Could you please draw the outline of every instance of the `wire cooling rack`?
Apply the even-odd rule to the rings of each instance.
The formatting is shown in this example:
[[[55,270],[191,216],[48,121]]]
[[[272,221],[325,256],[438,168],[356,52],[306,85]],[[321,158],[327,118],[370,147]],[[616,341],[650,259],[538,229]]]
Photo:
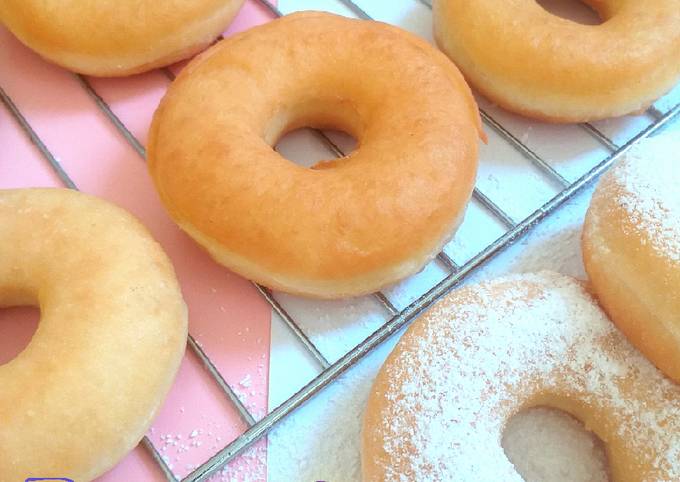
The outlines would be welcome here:
[[[190,334],[188,344],[222,392],[232,403],[248,427],[241,435],[225,446],[180,482],[189,482],[206,480],[225,464],[231,461],[267,433],[285,417],[323,389],[389,337],[414,319],[424,310],[492,258],[508,247],[596,179],[637,142],[660,128],[680,112],[680,102],[664,110],[653,106],[645,112],[654,120],[620,145],[592,124],[581,124],[580,128],[599,143],[607,152],[607,156],[571,181],[485,110],[481,110],[482,120],[486,126],[530,163],[545,179],[559,188],[557,194],[521,220],[517,220],[478,187],[474,189],[473,197],[503,228],[503,234],[465,262],[459,265],[447,252],[438,253],[437,259],[446,270],[446,276],[401,310],[382,292],[373,295],[390,319],[332,364],[270,290],[262,286],[254,286],[321,368],[321,372],[294,394],[259,420],[251,414],[195,339]],[[0,99],[55,171],[66,187],[79,189],[9,96],[0,86]],[[147,157],[144,147],[97,92],[85,76],[76,75],[79,83],[117,130],[142,158]],[[151,441],[145,436],[141,443],[150,453],[169,482],[179,482]],[[337,0],[358,18],[370,20],[370,16],[352,0]],[[313,131],[338,157],[344,156],[343,151],[323,132]],[[282,13],[267,0],[257,0],[277,18]],[[160,69],[171,80],[175,78],[172,70]],[[429,0],[414,0],[430,8]]]

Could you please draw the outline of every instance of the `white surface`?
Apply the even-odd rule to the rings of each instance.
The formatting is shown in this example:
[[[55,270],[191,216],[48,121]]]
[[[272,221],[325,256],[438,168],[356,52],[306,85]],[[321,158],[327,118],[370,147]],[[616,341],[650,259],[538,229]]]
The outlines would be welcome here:
[[[359,445],[361,415],[373,378],[396,340],[396,336],[277,427],[269,436],[268,463],[269,481],[274,482],[305,481],[352,482],[360,480]],[[552,412],[533,411],[515,417],[505,435],[512,446],[513,462],[529,465],[536,481],[603,480],[601,450],[598,458],[592,438],[568,418]],[[579,241],[581,225],[590,196],[589,190],[573,199],[530,234],[472,276],[468,281],[509,273],[551,269],[583,278]],[[373,298],[344,301],[320,302],[278,294],[277,299],[293,316],[331,363],[378,327],[388,316]],[[559,188],[487,127],[491,142],[482,149],[478,186],[519,221],[554,194]],[[580,127],[547,125],[505,113],[479,98],[481,106],[518,138],[543,157],[568,180],[574,180],[607,155],[607,151]],[[317,374],[320,368],[303,350],[279,319],[273,321],[270,381],[270,408],[274,408]],[[463,264],[503,232],[503,225],[473,201],[463,226],[445,251],[459,263]],[[403,26],[426,38],[431,38],[429,10],[415,0],[364,0],[356,2],[377,19]],[[441,266],[433,263],[422,273],[385,292],[400,309],[446,275]],[[292,158],[310,161],[331,157],[331,153],[313,136],[301,132],[280,146],[283,153]],[[652,121],[647,115],[601,122],[596,125],[616,142],[622,143]],[[323,9],[351,16],[350,12],[334,0],[279,0],[282,12],[305,9]],[[680,89],[675,89],[673,100],[663,99],[656,104],[660,109],[667,109],[680,99]],[[586,466],[593,470],[572,470],[571,465]],[[680,135],[680,123],[674,122],[673,131]],[[571,479],[565,478],[564,473],[575,475]]]

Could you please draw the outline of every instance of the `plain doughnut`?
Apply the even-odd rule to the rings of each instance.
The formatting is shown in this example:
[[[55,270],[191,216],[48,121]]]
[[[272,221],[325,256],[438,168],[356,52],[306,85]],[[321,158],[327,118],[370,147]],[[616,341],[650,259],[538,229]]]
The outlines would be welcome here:
[[[75,72],[97,76],[122,76],[143,72],[187,58],[202,50],[215,40],[236,15],[244,0],[198,0],[169,2],[160,0],[82,0],[65,2],[61,0],[1,0],[0,5],[0,21],[26,45],[48,60]]]
[[[149,168],[159,195],[173,219],[221,264],[268,287],[311,296],[330,298],[369,293],[418,271],[447,243],[462,219],[475,182],[480,124],[476,103],[458,70],[439,51],[407,32],[376,22],[355,20],[324,13],[309,12],[287,16],[223,41],[192,61],[171,86],[155,114],[149,136]],[[358,149],[348,156],[306,169],[283,158],[271,148],[287,132],[303,126],[344,130],[358,139]]]
[[[523,115],[554,122],[572,122],[589,121],[641,111],[672,88],[680,77],[680,0],[582,0],[604,19],[601,25],[583,25],[554,15],[543,9],[536,0],[433,0],[433,11],[435,36],[440,47],[458,66],[472,85],[496,104]]]
[[[557,273],[516,275],[463,288],[445,297],[410,327],[382,367],[370,393],[363,426],[362,467],[364,482],[400,481],[465,482],[490,481],[519,482],[524,481],[503,451],[501,440],[506,422],[522,409],[539,406],[558,408],[578,418],[605,443],[612,482],[668,481],[680,479],[680,387],[668,379],[628,343],[578,281]]]
[[[40,324],[28,346],[14,359],[0,367],[0,481],[22,481],[30,477],[68,477],[79,482],[89,481],[111,468],[138,443],[146,431],[169,389],[184,353],[187,334],[187,313],[173,269],[166,255],[141,224],[123,210],[98,199],[66,189],[0,190],[0,307],[39,305],[41,312]]]
[[[583,236],[584,262],[595,293],[607,313],[634,345],[671,378],[680,381],[680,139],[669,134],[641,141],[610,171],[603,177],[593,197],[586,219]]]

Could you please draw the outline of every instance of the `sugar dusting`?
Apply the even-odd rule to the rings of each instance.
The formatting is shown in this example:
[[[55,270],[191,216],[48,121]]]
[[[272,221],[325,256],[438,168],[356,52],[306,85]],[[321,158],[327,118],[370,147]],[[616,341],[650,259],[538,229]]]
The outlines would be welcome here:
[[[504,423],[540,390],[555,393],[558,384],[588,406],[605,407],[620,424],[617,433],[632,456],[647,457],[646,463],[654,468],[653,480],[680,480],[680,389],[666,379],[626,341],[573,279],[551,273],[535,275],[519,275],[479,285],[436,305],[420,322],[420,336],[405,335],[412,345],[399,352],[386,369],[388,378],[395,381],[383,396],[390,402],[381,414],[381,426],[373,428],[387,455],[384,468],[387,480],[488,480],[523,481],[501,448]],[[621,380],[634,380],[633,385],[621,385]]]
[[[157,440],[155,444],[163,460],[177,477],[184,477],[198,467],[198,460],[204,461],[201,457],[202,447],[207,447],[210,454],[214,454],[225,446],[229,441],[219,434],[225,433],[225,426],[202,415],[202,423],[205,428],[195,428],[185,433],[178,432],[155,434],[155,430],[151,429],[151,437]],[[207,480],[213,482],[253,482],[266,480],[266,442],[260,442],[219,470]]]
[[[200,414],[200,424],[183,431],[161,433],[155,427],[150,429],[149,435],[163,460],[176,477],[181,478],[186,476],[213,455],[230,443],[234,427],[239,427],[237,422],[226,423],[214,419],[205,414]],[[266,465],[267,453],[266,439],[259,442],[216,472],[208,480],[212,482],[253,482],[266,480]],[[253,377],[249,373],[237,384],[232,387],[236,395],[257,421],[265,415],[265,410],[257,405],[257,397],[263,397],[262,390],[252,390]],[[181,405],[176,416],[178,420],[187,415],[188,409]],[[249,388],[246,394],[235,387]]]
[[[611,172],[613,180],[619,188],[618,201],[629,215],[633,229],[661,255],[676,263],[680,263],[680,138],[669,135],[663,135],[644,140],[631,149],[624,158]]]

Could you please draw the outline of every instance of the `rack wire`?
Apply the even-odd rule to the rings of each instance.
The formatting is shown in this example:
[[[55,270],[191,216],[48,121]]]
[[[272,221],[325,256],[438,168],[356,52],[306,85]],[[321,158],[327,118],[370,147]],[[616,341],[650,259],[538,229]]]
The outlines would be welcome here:
[[[181,481],[190,482],[205,480],[265,435],[283,419],[330,384],[384,341],[402,328],[481,266],[507,248],[595,180],[638,141],[661,128],[680,112],[680,102],[665,112],[651,106],[647,112],[655,121],[620,146],[591,124],[581,124],[581,128],[606,149],[609,155],[574,181],[569,181],[525,143],[520,140],[485,110],[481,111],[482,121],[534,166],[545,179],[559,188],[558,193],[524,219],[517,221],[477,187],[472,196],[506,228],[504,233],[461,266],[443,251],[436,257],[447,270],[446,277],[400,311],[383,292],[372,295],[390,318],[375,331],[333,363],[328,360],[296,321],[277,300],[273,293],[265,287],[255,284],[256,289],[321,368],[321,372],[289,398],[258,421],[247,409],[196,340],[189,334],[188,347],[198,358],[213,381],[237,411],[247,427],[243,433],[225,446]],[[0,100],[16,120],[21,128],[41,153],[65,186],[72,189],[79,189],[7,93],[0,87]],[[101,111],[144,161],[146,156],[145,148],[93,87],[86,77],[74,74],[82,87]],[[150,440],[145,436],[141,443],[148,451],[168,481],[180,482]],[[358,18],[372,20],[368,13],[351,0],[337,0]],[[344,156],[343,152],[323,131],[314,132],[338,158]],[[283,14],[267,0],[257,0],[276,18]],[[174,72],[166,68],[160,70],[170,81],[174,80]],[[427,0],[414,0],[430,9],[432,4]]]

